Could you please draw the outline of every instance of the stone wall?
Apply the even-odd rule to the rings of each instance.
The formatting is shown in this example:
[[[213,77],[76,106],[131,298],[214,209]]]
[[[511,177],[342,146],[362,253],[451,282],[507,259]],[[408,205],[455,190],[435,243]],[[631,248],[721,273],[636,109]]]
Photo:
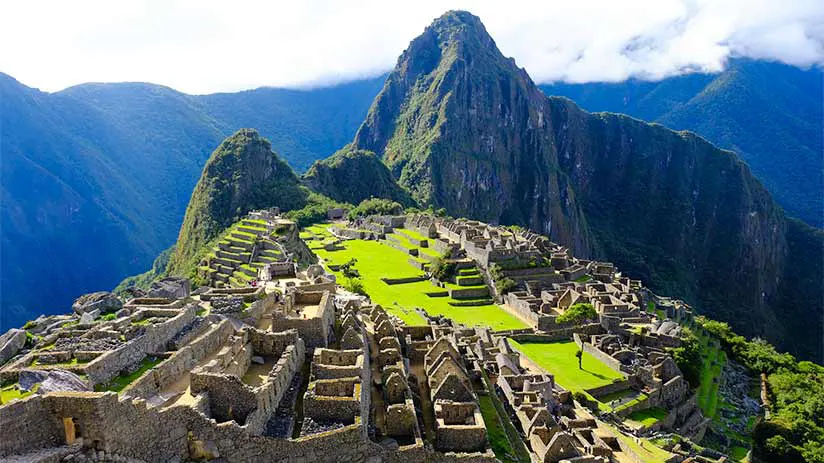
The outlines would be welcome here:
[[[2,433],[0,440],[0,457],[16,454],[24,453],[31,449],[47,448],[65,444],[64,434],[61,420],[51,414],[46,406],[47,401],[41,395],[35,395],[25,400],[14,401],[0,408],[0,429]]]
[[[105,383],[116,376],[122,371],[131,367],[142,361],[148,354],[164,352],[168,341],[172,339],[180,330],[194,319],[196,312],[196,306],[192,305],[182,309],[178,315],[162,323],[146,326],[145,333],[120,347],[101,356],[86,365],[84,369],[89,381],[93,384]]]
[[[573,339],[578,346],[583,350],[598,359],[612,369],[622,374],[626,374],[621,370],[621,364],[619,361],[608,354],[602,351],[592,344],[583,342],[578,334],[574,332]]]
[[[189,431],[193,442],[210,443],[222,459],[231,463],[245,463],[263,461],[362,461],[373,457],[386,462],[407,463],[492,463],[497,461],[491,452],[465,454],[441,453],[428,449],[421,444],[403,447],[398,450],[388,449],[368,440],[359,423],[333,431],[296,439],[276,439],[250,434],[232,421],[218,424],[192,407],[177,406],[161,409],[147,407],[144,401],[120,400],[115,393],[54,394],[35,396],[0,408],[0,427],[4,432],[4,438],[0,440],[0,458],[63,444],[62,417],[74,417],[83,436],[85,445],[114,454],[123,455],[146,461],[164,461],[189,458]]]
[[[147,398],[157,394],[193,368],[210,353],[222,347],[224,343],[234,331],[231,322],[224,320],[211,328],[205,333],[144,374],[123,391],[123,395],[136,397]]]
[[[625,379],[621,381],[615,382],[602,386],[594,388],[588,389],[585,391],[597,399],[602,396],[619,392],[624,391],[631,388],[631,383]]]

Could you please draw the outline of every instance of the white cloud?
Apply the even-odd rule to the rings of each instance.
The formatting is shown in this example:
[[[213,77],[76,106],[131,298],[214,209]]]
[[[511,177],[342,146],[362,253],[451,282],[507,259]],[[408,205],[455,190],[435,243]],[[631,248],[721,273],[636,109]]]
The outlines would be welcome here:
[[[513,56],[537,81],[619,81],[631,76],[654,79],[691,70],[719,71],[730,56],[745,56],[781,61],[800,66],[824,63],[824,2],[818,0],[646,0],[436,1],[399,2],[366,0],[293,2],[190,0],[155,0],[139,2],[100,0],[30,0],[3,2],[0,7],[0,69],[29,85],[52,91],[83,82],[148,81],[193,93],[232,91],[263,86],[299,86],[323,84],[378,74],[391,68],[410,40],[447,9],[465,9],[479,15],[505,55]]]

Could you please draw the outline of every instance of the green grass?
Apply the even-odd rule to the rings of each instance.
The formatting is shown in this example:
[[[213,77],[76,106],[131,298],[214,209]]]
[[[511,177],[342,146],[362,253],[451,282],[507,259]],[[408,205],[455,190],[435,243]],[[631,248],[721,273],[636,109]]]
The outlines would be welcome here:
[[[721,349],[714,346],[710,337],[697,332],[700,343],[700,350],[703,361],[700,377],[700,384],[698,390],[698,404],[704,415],[709,418],[715,418],[719,407],[718,391],[719,387],[717,380],[720,378],[723,367],[726,362],[726,354]]]
[[[576,282],[580,283],[584,283],[589,281],[593,279],[592,278],[591,275],[587,274],[584,275],[574,280]]]
[[[647,439],[641,439],[643,446],[636,443],[633,438],[625,435],[609,424],[606,424],[621,441],[632,450],[640,458],[643,463],[661,463],[672,457],[672,454],[656,446]]]
[[[357,259],[356,268],[360,273],[364,288],[374,303],[378,304],[410,325],[425,325],[425,321],[414,309],[419,306],[431,314],[447,316],[456,322],[472,326],[487,326],[494,330],[501,330],[527,328],[527,325],[498,306],[493,304],[467,307],[454,307],[449,305],[450,297],[432,298],[424,293],[441,289],[426,281],[395,285],[386,285],[380,278],[399,278],[419,276],[423,273],[409,264],[409,255],[386,244],[372,240],[346,240],[341,245],[346,249],[335,251],[327,251],[321,248],[315,248],[314,252],[327,264],[342,264],[353,258]],[[341,272],[335,272],[339,279],[343,281]],[[308,229],[315,234],[314,226]]]
[[[517,463],[518,459],[516,458],[491,398],[487,395],[478,395],[478,402],[484,421],[487,431],[487,435],[490,445],[498,460],[505,463]]]
[[[41,367],[49,368],[59,366],[68,367],[75,366],[89,362],[87,360],[81,361],[77,358],[73,358],[66,362],[43,364],[39,363],[36,359],[32,361],[30,367],[38,367],[43,368]]]
[[[431,239],[415,231],[410,229],[400,228],[396,228],[392,230],[394,233],[401,234],[406,236],[420,241],[425,240],[431,241]]]
[[[667,410],[659,407],[655,407],[647,409],[633,412],[627,417],[631,420],[639,423],[645,427],[651,426],[660,421],[665,419],[668,415]]]
[[[732,446],[729,451],[729,456],[732,460],[737,462],[741,462],[745,461],[748,453],[749,449],[739,446]]]
[[[27,391],[23,391],[17,388],[17,384],[13,384],[8,386],[1,388],[0,391],[0,403],[4,404],[8,403],[13,400],[17,399],[21,399],[27,397],[35,392],[38,388],[40,384],[36,384],[31,390]]]
[[[515,461],[523,463],[529,463],[531,460],[529,452],[518,431],[510,419],[502,402],[498,396],[493,392],[485,396],[489,398],[503,431],[507,437],[510,447],[511,452],[507,454],[507,459],[501,461]],[[495,391],[486,373],[482,369],[481,374],[481,378],[486,391]],[[496,452],[496,456],[500,457]],[[486,422],[486,415],[484,419]]]
[[[573,341],[568,341],[549,343],[519,343],[510,339],[511,345],[541,367],[555,376],[555,381],[564,388],[573,391],[581,391],[610,384],[615,380],[625,378],[622,374],[613,370],[585,350],[582,362],[583,369],[579,369],[576,354],[578,347]]]
[[[108,384],[95,386],[95,390],[100,391],[112,391],[120,393],[124,389],[130,384],[141,376],[146,372],[164,360],[163,358],[145,358],[138,369],[131,374],[118,376],[110,380]]]

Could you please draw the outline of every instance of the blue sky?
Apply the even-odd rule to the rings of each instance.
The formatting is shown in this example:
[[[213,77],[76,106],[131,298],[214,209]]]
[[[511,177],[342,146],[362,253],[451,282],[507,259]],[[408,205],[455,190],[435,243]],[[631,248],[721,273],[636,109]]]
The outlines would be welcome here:
[[[190,93],[234,91],[262,86],[307,87],[376,75],[391,69],[400,53],[433,19],[449,9],[467,9],[480,17],[505,55],[513,57],[537,82],[566,81],[619,81],[631,76],[654,80],[691,70],[719,71],[730,56],[746,56],[780,61],[804,67],[824,63],[824,0],[672,0],[412,1],[260,1],[164,0],[135,2],[102,0],[27,0],[0,2],[0,69],[26,84],[51,92],[84,82],[143,81],[166,85]]]

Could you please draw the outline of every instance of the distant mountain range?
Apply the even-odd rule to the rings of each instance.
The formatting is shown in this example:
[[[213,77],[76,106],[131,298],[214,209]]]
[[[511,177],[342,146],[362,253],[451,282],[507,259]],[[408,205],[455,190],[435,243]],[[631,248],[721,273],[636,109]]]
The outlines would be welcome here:
[[[383,77],[314,90],[260,89],[238,93],[191,96],[154,84],[86,84],[49,94],[25,86],[6,74],[0,74],[0,167],[2,250],[0,258],[0,331],[20,325],[36,314],[65,312],[75,297],[87,291],[110,289],[126,276],[147,270],[158,253],[174,243],[193,188],[208,157],[222,139],[243,127],[256,127],[295,169],[304,170],[315,160],[330,155],[350,140],[384,81]]]
[[[736,151],[789,214],[819,228],[824,224],[824,129],[824,73],[818,68],[804,70],[780,63],[738,59],[729,62],[726,70],[719,74],[689,74],[654,82],[632,80],[620,83],[557,84],[539,86],[546,94],[569,97],[586,110],[624,113],[640,119],[659,123],[676,130],[691,130],[718,146]]]
[[[299,172],[351,142],[362,121],[368,120],[352,145],[310,171],[304,182],[316,190],[354,202],[368,194],[373,178],[380,186],[377,194],[405,200],[410,193],[420,200],[464,202],[467,198],[450,198],[425,183],[432,177],[416,165],[414,138],[390,136],[395,155],[385,156],[378,134],[370,141],[371,131],[388,122],[378,109],[366,116],[373,99],[381,91],[386,76],[313,90],[260,89],[236,93],[193,96],[152,84],[85,84],[54,93],[39,92],[0,72],[0,171],[2,251],[0,262],[0,331],[20,325],[35,314],[64,312],[74,298],[84,292],[111,288],[124,277],[149,269],[153,258],[174,242],[202,165],[224,138],[242,127],[256,128],[278,154]],[[821,226],[821,151],[821,71],[803,71],[776,63],[736,60],[722,74],[677,76],[657,83],[630,81],[626,83],[540,86],[545,93],[571,97],[587,109],[624,112],[673,127],[691,129],[722,147],[735,149],[789,213]],[[542,191],[537,191],[539,170],[532,184],[518,182],[511,199],[519,204],[503,211],[500,220],[514,222],[542,221],[554,235],[592,244],[591,226],[575,231],[562,229],[572,223],[549,217],[582,215],[581,210],[565,209],[579,203],[568,200],[575,195],[567,174],[559,175]],[[538,193],[561,199],[557,211],[533,215],[528,198]],[[493,146],[501,136],[491,133],[476,133],[478,142]],[[414,63],[424,67],[437,65],[443,57],[440,52]],[[464,175],[471,175],[469,155],[457,169]],[[490,101],[476,101],[475,111],[487,111]],[[431,110],[436,101],[421,102],[420,110]],[[338,166],[347,169],[345,178],[332,173]],[[504,201],[486,204],[488,215]],[[536,140],[512,140],[526,148]],[[498,108],[515,113],[525,108]],[[810,278],[800,273],[799,286]],[[491,179],[477,179],[479,188]],[[417,128],[407,124],[409,137]],[[460,58],[472,65],[473,56]],[[508,78],[495,85],[511,85]],[[391,169],[384,173],[381,160]],[[408,189],[400,189],[394,178]]]

